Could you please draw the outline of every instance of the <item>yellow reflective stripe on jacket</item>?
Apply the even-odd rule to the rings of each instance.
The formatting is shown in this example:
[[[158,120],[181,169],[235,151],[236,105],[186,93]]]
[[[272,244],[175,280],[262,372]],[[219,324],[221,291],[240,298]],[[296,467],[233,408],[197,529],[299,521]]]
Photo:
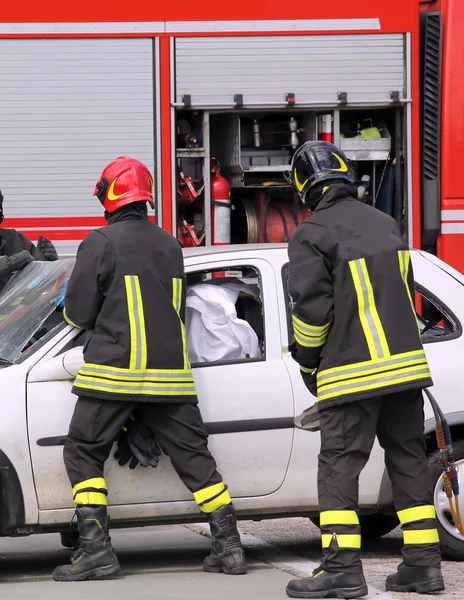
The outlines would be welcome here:
[[[358,516],[356,512],[351,510],[334,510],[330,511],[322,511],[320,514],[320,526],[337,525],[359,525],[359,520]]]
[[[434,505],[425,505],[402,510],[397,512],[398,517],[402,525],[422,520],[429,519],[435,519],[436,515]]]
[[[302,346],[307,347],[320,347],[325,343],[331,324],[330,322],[322,326],[309,325],[294,315],[292,315],[293,333],[294,333],[295,341]]]
[[[386,337],[376,308],[373,290],[370,280],[366,265],[366,261],[363,257],[362,259],[354,260],[349,262],[350,269],[358,301],[358,311],[361,323],[369,350],[372,359],[384,358],[390,355]]]
[[[78,328],[80,327],[72,321],[67,314],[66,309],[65,307],[63,310],[63,317],[68,324],[73,327]]]
[[[322,544],[322,548],[328,548],[330,545],[334,536],[335,536],[339,548],[353,548],[357,549],[361,548],[361,535],[357,534],[322,534],[321,538]]]
[[[79,375],[94,376],[100,376],[109,379],[125,381],[169,381],[173,380],[183,382],[193,382],[193,377],[191,369],[166,370],[150,369],[146,369],[143,371],[132,371],[128,369],[98,365],[85,362],[79,371]]]
[[[404,353],[396,354],[384,359],[371,360],[323,370],[318,373],[318,385],[324,385],[330,383],[349,380],[359,376],[394,370],[401,367],[423,364],[427,364],[426,356],[424,350],[417,350]]]
[[[182,300],[182,287],[183,283],[182,279],[178,278],[173,278],[172,282],[173,288],[173,293],[172,302],[180,321],[182,342],[183,349],[184,365],[184,369],[190,368],[190,363],[188,357],[187,343],[185,327],[180,315]]]
[[[399,267],[402,278],[406,288],[407,293],[410,303],[413,314],[417,324],[419,335],[420,333],[420,326],[417,318],[417,314],[415,308],[408,283],[408,276],[410,261],[410,255],[409,251],[406,250],[402,251],[398,251]]]
[[[110,381],[104,378],[92,377],[85,377],[78,375],[74,383],[75,387],[88,390],[101,391],[110,393],[132,395],[177,396],[195,396],[196,394],[194,383],[170,382],[137,381],[133,382],[125,381]]]
[[[375,375],[360,377],[345,383],[341,382],[333,384],[325,385],[321,388],[318,385],[318,390],[317,397],[318,401],[348,394],[380,389],[393,385],[415,381],[430,378],[430,372],[427,364],[402,368],[386,374],[382,373]]]
[[[139,279],[138,276],[125,275],[125,281],[130,331],[131,348],[130,355],[130,369],[135,370],[142,370],[146,368],[147,360],[147,349],[145,323],[143,305]]]
[[[404,544],[428,544],[439,543],[439,535],[437,529],[428,529],[426,530],[407,530],[403,531],[403,540]]]

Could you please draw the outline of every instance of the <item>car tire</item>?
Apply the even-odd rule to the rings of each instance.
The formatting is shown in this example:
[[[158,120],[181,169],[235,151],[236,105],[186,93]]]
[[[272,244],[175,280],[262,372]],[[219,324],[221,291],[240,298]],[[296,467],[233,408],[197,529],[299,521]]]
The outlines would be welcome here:
[[[60,532],[61,543],[63,547],[74,549],[72,550],[77,550],[79,543],[79,534],[76,530],[76,532]]]
[[[441,549],[443,558],[456,561],[464,561],[464,537],[459,534],[452,526],[451,523],[446,523],[445,519],[446,515],[450,521],[450,510],[446,511],[446,504],[440,504],[439,499],[441,493],[438,488],[438,482],[441,477],[441,470],[439,464],[439,451],[437,450],[429,455],[428,460],[429,460],[431,480],[434,497],[434,503],[437,514],[437,528],[439,533]],[[461,493],[464,492],[464,440],[453,441],[454,457],[460,468],[458,472]],[[453,528],[456,534],[452,533]]]
[[[367,540],[374,540],[385,535],[395,529],[399,523],[398,518],[394,515],[388,515],[380,513],[374,513],[376,514],[362,515],[359,517],[361,528],[362,539]],[[318,527],[320,528],[319,517],[314,517],[310,520]]]

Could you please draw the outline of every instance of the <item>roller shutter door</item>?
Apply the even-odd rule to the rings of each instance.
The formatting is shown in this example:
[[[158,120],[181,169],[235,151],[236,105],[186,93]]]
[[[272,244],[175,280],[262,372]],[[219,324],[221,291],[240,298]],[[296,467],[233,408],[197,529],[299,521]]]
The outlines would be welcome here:
[[[73,253],[88,229],[99,222],[98,217],[102,217],[102,208],[97,199],[92,196],[95,184],[105,164],[120,155],[132,156],[144,161],[153,173],[155,164],[154,115],[153,41],[149,39],[51,39],[7,40],[0,40],[0,186],[5,196],[5,226],[15,226],[33,240],[37,238],[39,228],[45,230],[53,238],[60,254]]]
[[[234,104],[234,94],[243,94],[244,104],[274,103],[281,106],[285,101],[285,93],[296,93],[296,103],[313,102],[338,102],[338,92],[347,92],[349,103],[389,103],[391,90],[400,91],[400,98],[404,98],[405,76],[405,55],[403,34],[364,34],[360,35],[331,35],[240,37],[201,37],[176,39],[176,102],[182,102],[182,95],[190,94],[193,106],[212,106],[220,104]]]

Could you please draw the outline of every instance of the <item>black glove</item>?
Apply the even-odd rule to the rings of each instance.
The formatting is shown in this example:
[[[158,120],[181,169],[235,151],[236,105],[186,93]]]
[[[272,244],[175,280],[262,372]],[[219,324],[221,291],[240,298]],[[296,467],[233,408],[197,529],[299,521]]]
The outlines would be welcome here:
[[[43,256],[45,261],[54,261],[58,260],[58,255],[56,250],[53,244],[49,239],[42,236],[39,236],[37,244],[37,249],[39,253]]]
[[[32,261],[34,260],[33,256],[26,250],[23,251],[8,257],[5,256],[0,259],[0,274],[10,274],[15,271],[21,270],[23,268]]]
[[[125,466],[130,461],[129,468],[134,470],[139,462],[142,467],[152,466],[154,469],[158,464],[161,450],[148,427],[140,421],[130,418],[118,441],[118,448],[114,456],[117,459],[120,466]]]
[[[311,373],[306,373],[300,370],[303,381],[308,389],[312,395],[317,397],[317,379],[316,370]]]

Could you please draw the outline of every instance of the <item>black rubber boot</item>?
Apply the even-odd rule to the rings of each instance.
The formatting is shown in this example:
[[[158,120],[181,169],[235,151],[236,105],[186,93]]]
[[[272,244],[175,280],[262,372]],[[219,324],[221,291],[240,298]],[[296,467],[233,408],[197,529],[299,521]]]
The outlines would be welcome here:
[[[327,572],[323,570],[316,570],[313,576],[308,578],[298,579],[290,581],[286,588],[287,595],[292,598],[344,598],[349,599],[362,597],[368,595],[368,588],[366,582],[362,573],[351,574],[342,572],[338,573]]]
[[[407,593],[411,592],[415,592],[419,594],[434,594],[443,591],[445,587],[440,567],[415,567],[407,566],[402,564],[398,569],[397,573],[388,576],[385,584],[386,590],[390,591]]]
[[[109,519],[106,506],[82,506],[76,508],[79,532],[79,547],[71,558],[71,564],[57,567],[53,572],[52,576],[55,581],[81,581],[91,579],[103,579],[120,571],[120,564],[114,552],[108,532],[109,526]]]
[[[235,510],[232,504],[228,504],[207,515],[210,526],[212,537],[212,552],[204,561],[203,566],[203,570],[207,572],[216,573],[222,572],[226,574],[234,575],[247,574],[247,569],[244,552],[241,546],[240,535],[238,531],[236,515]]]

